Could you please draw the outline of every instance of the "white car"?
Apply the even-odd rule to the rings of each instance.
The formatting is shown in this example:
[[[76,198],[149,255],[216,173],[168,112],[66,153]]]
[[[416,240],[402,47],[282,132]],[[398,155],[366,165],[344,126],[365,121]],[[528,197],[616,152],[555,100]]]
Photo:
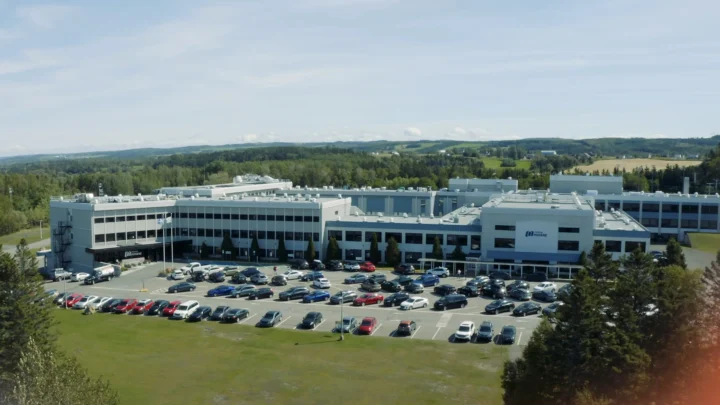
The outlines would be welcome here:
[[[317,288],[330,288],[331,284],[329,280],[325,278],[320,278],[313,281],[313,285]]]
[[[88,276],[89,278],[90,274],[82,272],[78,272],[80,273],[73,273],[71,277],[71,281],[75,281],[79,282],[85,280]]]
[[[287,280],[299,279],[300,278],[305,274],[305,272],[298,270],[288,270],[281,275]]]
[[[200,267],[201,267],[201,264],[196,262],[190,262],[192,263],[187,263],[189,264],[180,268],[180,269],[183,274],[188,274],[192,272],[195,268]]]
[[[90,295],[92,296],[86,296],[76,303],[73,306],[74,309],[85,309],[89,304],[93,304],[97,302],[98,301],[100,297]]]
[[[419,296],[415,296],[409,298],[400,304],[400,309],[404,310],[408,310],[418,308],[424,308],[428,307],[429,303],[428,299]]]
[[[171,279],[176,280],[184,280],[185,278],[185,274],[182,269],[175,269],[171,275]]]
[[[102,297],[92,304],[93,305],[96,307],[98,307],[115,298],[112,297]]]
[[[470,321],[465,321],[460,324],[458,329],[454,335],[455,340],[471,340],[476,333],[476,331],[474,323]]]
[[[185,319],[195,311],[199,306],[199,302],[191,300],[192,301],[187,301],[180,304],[175,311],[172,316],[172,318],[177,319]]]
[[[356,262],[349,262],[344,264],[344,269],[348,271],[360,271],[360,264]]]
[[[448,277],[449,275],[449,271],[447,268],[443,267],[435,267],[437,268],[433,268],[426,271],[425,274],[431,274],[440,277]]]
[[[542,282],[533,288],[533,292],[548,291],[557,291],[557,287],[555,283],[551,282]]]

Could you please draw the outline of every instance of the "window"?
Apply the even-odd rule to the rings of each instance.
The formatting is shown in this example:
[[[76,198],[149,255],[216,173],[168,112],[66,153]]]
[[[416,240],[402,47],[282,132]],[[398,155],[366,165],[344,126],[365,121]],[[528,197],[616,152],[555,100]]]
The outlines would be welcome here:
[[[678,211],[678,205],[676,204],[662,204],[662,211],[664,212],[673,213],[677,213]]]
[[[623,203],[623,210],[626,211],[631,211],[635,212],[640,211],[640,204],[637,202],[627,202],[627,201]]]
[[[655,203],[643,203],[642,208],[642,212],[645,213],[655,213],[659,212],[659,204]]]
[[[362,251],[359,249],[345,249],[345,260],[362,260]]]
[[[286,215],[285,217],[284,215],[285,221],[286,222],[292,222],[293,220],[293,216]]]
[[[312,216],[304,216],[303,219],[304,222],[312,222]]]
[[[410,244],[422,244],[423,242],[423,234],[417,233],[406,233],[405,236],[405,243]]]
[[[313,232],[313,241],[315,242],[319,242],[319,233],[315,232],[314,234]]]
[[[717,214],[718,212],[718,206],[716,205],[703,205],[702,208],[702,213],[705,214]]]
[[[154,230],[148,230],[147,233],[147,238],[155,238],[156,236],[156,231]],[[194,229],[190,230],[193,231],[194,231]]]
[[[608,210],[612,209],[617,210],[619,210],[621,205],[620,201],[608,201]]]
[[[270,240],[274,240],[276,239],[276,235],[274,231],[267,231],[266,239]]]
[[[318,223],[319,223],[319,216],[314,216],[312,217],[313,221],[311,222]]]
[[[683,204],[682,207],[682,213],[698,213],[699,209],[699,206],[696,204]]]
[[[600,200],[596,200],[595,203],[595,210],[605,211],[605,201]]]
[[[643,218],[641,222],[643,226],[650,227],[657,227],[658,225],[658,219],[656,218]]]
[[[248,220],[248,215],[246,214],[240,214],[240,220]]]
[[[310,241],[312,238],[312,233],[308,232],[304,232],[303,235],[303,240],[306,241]]]
[[[257,236],[258,239],[266,239],[266,232],[264,231],[258,231]]]
[[[303,221],[303,217],[301,216],[294,216],[294,222],[301,222]]]
[[[205,230],[201,228],[200,228],[198,229],[197,230],[197,236],[204,237],[205,235]]]
[[[138,215],[137,218],[138,221],[142,221],[146,219],[146,216],[144,215]]]
[[[205,218],[205,214],[203,213],[197,213],[197,218],[199,219],[203,219]]]
[[[246,230],[240,230],[240,238],[245,239],[249,238],[248,237],[248,231]]]
[[[188,216],[189,215],[185,212],[181,212],[179,215],[180,218],[187,218]]]
[[[301,232],[295,232],[294,235],[294,240],[299,241],[305,240],[303,238],[303,233]]]
[[[138,231],[137,234],[137,238],[140,239],[145,239],[146,237],[146,232],[144,231]],[[183,236],[187,236],[187,229],[185,229],[181,230],[185,232]]]
[[[231,230],[231,235],[230,233],[231,238],[239,238],[239,230],[238,230],[234,229],[236,230]]]
[[[213,232],[214,237],[221,237],[223,236],[222,229],[214,229]]]
[[[579,242],[577,241],[569,241],[559,240],[558,243],[558,250],[561,251],[578,251],[579,249]]]
[[[681,224],[681,228],[697,228],[698,226],[698,221],[695,219],[682,219]]]
[[[188,213],[188,218],[192,219],[196,219],[197,215],[196,213]],[[140,219],[139,216],[138,219]]]
[[[515,245],[515,239],[513,238],[496,238],[494,242],[494,247],[497,248],[507,248],[514,249]]]
[[[704,220],[700,221],[701,229],[717,229],[717,220],[713,219],[714,220]]]
[[[231,219],[232,220],[239,220],[239,214],[232,214],[230,215]]]
[[[258,217],[258,221],[266,221],[266,215],[263,215],[259,214]]]
[[[163,236],[163,229],[158,229],[157,232],[157,236],[158,238],[162,238]]]
[[[294,236],[293,232],[285,232],[285,239],[286,241],[290,241],[294,240]]]
[[[388,232],[385,233],[385,238],[386,242],[390,240],[391,237],[394,238],[397,243],[403,243],[402,237],[402,233]]]
[[[111,233],[112,234],[106,234],[105,237],[105,241],[108,242],[114,242],[116,239],[116,235]]]
[[[98,234],[96,235],[95,236],[95,243],[104,243],[105,241],[105,235],[103,234]]]
[[[135,240],[136,238],[136,233],[134,232],[127,232],[127,240]]]
[[[100,224],[105,222],[103,217],[97,217],[93,219],[95,224]]]
[[[579,228],[571,227],[559,227],[559,232],[562,233],[579,233]]]
[[[346,231],[345,234],[345,241],[361,242],[362,240],[362,232],[360,231]]]
[[[276,219],[275,215],[267,215],[266,220],[269,221],[275,221]]]
[[[197,236],[197,230],[194,228],[189,228],[188,236],[193,237]]]
[[[257,218],[256,214],[249,214],[248,217],[248,219],[253,221],[257,219]]]
[[[447,235],[447,245],[450,246],[455,246],[459,243],[462,247],[467,245],[467,235]]]
[[[643,253],[645,250],[645,243],[643,242],[626,241],[625,244],[625,251],[626,253],[630,253],[636,250],[636,249],[640,249]]]
[[[125,233],[117,233],[116,236],[118,241],[123,241],[127,238],[126,237]]]
[[[481,236],[479,235],[472,235],[471,238],[471,244],[470,249],[473,250],[480,250],[481,248]]]
[[[230,214],[222,214],[222,219],[225,220],[230,220]]]
[[[343,239],[343,231],[328,230],[328,239],[333,238],[334,238],[338,241],[342,241]]]
[[[678,220],[676,219],[662,219],[661,224],[662,227],[677,228],[678,226]]]
[[[606,250],[608,252],[621,252],[622,248],[622,244],[621,241],[609,240],[605,242]]]
[[[374,232],[365,232],[365,242],[372,242],[373,235],[374,233],[377,237],[377,242],[380,243],[382,242],[382,233]]]
[[[216,219],[222,219],[222,215],[219,213],[215,213],[214,215],[213,213],[213,218]]]
[[[135,216],[127,216],[126,219],[128,221],[135,221]]]
[[[440,234],[425,234],[425,244],[432,245],[434,244],[435,237],[438,237],[439,239],[440,244],[442,245],[444,240],[444,235]]]
[[[405,258],[404,262],[407,263],[417,263],[420,258],[422,258],[422,253],[420,252],[405,252],[405,255],[404,253]]]
[[[180,231],[180,236],[189,236],[189,233],[188,228],[181,228]],[[138,238],[140,238],[140,232],[138,232]]]
[[[205,236],[208,237],[213,237],[214,233],[214,231],[213,229],[205,228]]]
[[[115,219],[116,222],[125,222],[125,217],[123,216],[117,216]]]
[[[513,225],[495,225],[495,230],[498,231],[515,231],[516,227]]]

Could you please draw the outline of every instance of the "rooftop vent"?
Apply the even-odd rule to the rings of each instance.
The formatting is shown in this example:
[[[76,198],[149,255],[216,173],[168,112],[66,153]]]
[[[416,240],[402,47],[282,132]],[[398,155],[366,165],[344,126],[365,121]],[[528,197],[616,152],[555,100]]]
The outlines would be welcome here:
[[[381,212],[379,212],[378,215],[379,217],[383,217],[383,213]]]
[[[340,194],[338,194],[338,198],[341,199],[342,197],[342,195]]]
[[[407,213],[403,213],[403,218],[408,218],[408,214]]]

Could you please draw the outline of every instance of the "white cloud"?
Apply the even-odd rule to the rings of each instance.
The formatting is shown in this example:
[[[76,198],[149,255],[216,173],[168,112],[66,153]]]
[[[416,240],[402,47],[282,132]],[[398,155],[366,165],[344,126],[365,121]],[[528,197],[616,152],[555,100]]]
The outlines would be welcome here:
[[[404,135],[408,137],[412,137],[414,138],[419,137],[422,135],[422,131],[418,128],[414,127],[406,127],[404,131]]]
[[[241,136],[237,137],[238,141],[246,143],[253,143],[258,141],[258,135],[253,133],[252,133]]]
[[[73,11],[73,7],[58,5],[48,5],[40,5],[24,7],[20,7],[16,9],[16,16],[22,19],[29,21],[38,26],[45,29],[52,28],[56,23],[70,15]]]
[[[461,127],[457,127],[453,130],[455,134],[462,135],[468,134],[466,133],[469,132],[465,129]]]

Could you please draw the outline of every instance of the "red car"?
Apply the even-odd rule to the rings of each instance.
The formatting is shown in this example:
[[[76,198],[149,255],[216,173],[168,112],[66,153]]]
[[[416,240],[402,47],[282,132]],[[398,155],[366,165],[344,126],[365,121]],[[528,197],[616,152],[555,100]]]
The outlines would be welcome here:
[[[360,265],[360,271],[367,272],[375,272],[376,270],[376,268],[374,264],[370,262],[365,262]]]
[[[67,307],[71,307],[85,297],[81,294],[78,293],[74,293],[69,295],[65,302],[65,306]]]
[[[130,312],[138,302],[136,299],[124,299],[114,308],[113,312],[117,314],[122,314]]]
[[[177,308],[181,303],[181,301],[173,301],[168,304],[168,306],[163,309],[162,316],[164,316],[171,317],[174,313]]]
[[[131,314],[144,314],[154,303],[154,301],[150,299],[146,299],[138,302],[133,306]]]
[[[372,317],[367,317],[362,320],[362,321],[358,329],[358,334],[366,334],[370,335],[374,332],[377,327],[377,322],[376,318]]]
[[[354,300],[354,305],[362,306],[372,304],[377,304],[383,302],[384,296],[380,294],[376,293],[364,293]]]

